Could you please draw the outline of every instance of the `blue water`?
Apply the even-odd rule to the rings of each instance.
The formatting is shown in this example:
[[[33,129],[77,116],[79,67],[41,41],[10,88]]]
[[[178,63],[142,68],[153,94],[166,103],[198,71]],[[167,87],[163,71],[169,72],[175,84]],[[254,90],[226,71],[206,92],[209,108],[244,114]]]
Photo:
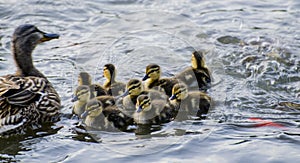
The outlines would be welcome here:
[[[39,45],[34,52],[35,65],[47,76],[61,96],[64,116],[46,132],[42,131],[30,136],[12,137],[0,140],[0,159],[4,162],[122,162],[270,162],[297,162],[300,157],[299,105],[300,101],[300,33],[299,28],[300,2],[295,0],[279,0],[267,1],[263,0],[247,1],[230,0],[224,1],[212,0],[208,1],[192,0],[168,1],[158,0],[154,1],[140,0],[102,0],[92,1],[68,0],[54,1],[26,0],[21,2],[13,0],[0,0],[0,69],[1,75],[13,73],[15,69],[10,50],[10,41],[12,33],[18,25],[26,23],[34,24],[44,31],[59,33],[61,36],[59,40],[55,40]],[[198,121],[171,122],[158,131],[152,133],[151,137],[139,137],[132,133],[113,133],[101,131],[88,135],[79,134],[75,132],[78,120],[70,117],[72,104],[71,96],[77,84],[77,73],[83,70],[88,71],[93,76],[94,82],[103,83],[102,68],[105,63],[114,63],[118,70],[118,80],[126,82],[130,78],[142,78],[146,64],[155,63],[161,65],[164,76],[170,76],[190,65],[190,55],[194,49],[206,51],[205,59],[214,79],[212,88],[207,91],[213,99],[214,104],[206,120]],[[250,118],[261,118],[265,123]]]

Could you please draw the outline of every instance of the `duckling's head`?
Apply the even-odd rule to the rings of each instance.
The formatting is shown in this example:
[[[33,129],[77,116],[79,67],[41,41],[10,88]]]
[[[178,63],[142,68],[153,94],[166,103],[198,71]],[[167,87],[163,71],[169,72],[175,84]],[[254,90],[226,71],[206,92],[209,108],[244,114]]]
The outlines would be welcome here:
[[[101,102],[96,99],[93,99],[89,101],[86,105],[85,112],[81,115],[81,119],[82,117],[83,119],[88,116],[92,117],[96,117],[100,115],[101,114],[103,110],[103,106]]]
[[[168,99],[172,100],[176,100],[175,99],[180,101],[181,100],[185,99],[186,98],[188,94],[188,90],[186,85],[182,83],[178,83],[174,85],[172,89],[172,96]]]
[[[146,72],[144,73],[146,73],[142,80],[144,81],[148,79],[149,78],[153,80],[156,80],[160,78],[161,73],[160,66],[156,64],[149,64],[146,68]]]
[[[116,74],[116,70],[114,65],[112,64],[105,64],[103,70],[103,75],[106,79],[110,81],[115,79]]]
[[[32,60],[32,55],[31,57],[32,52],[36,46],[39,43],[59,38],[59,34],[54,34],[46,33],[38,29],[35,25],[26,24],[20,26],[15,29],[12,39],[12,46],[11,46],[14,58],[16,62],[16,64],[18,68],[17,74],[19,75],[28,76],[40,76],[45,77],[38,71],[37,71],[33,65]]]
[[[124,96],[128,94],[131,96],[138,96],[143,90],[143,86],[141,81],[137,79],[130,79],[127,84],[126,86],[126,90],[124,94],[121,96]]]
[[[82,86],[78,86],[75,91],[74,95],[72,99],[72,102],[78,101],[83,102],[87,102],[90,98],[90,90],[89,86],[85,85],[80,85]]]
[[[204,67],[206,67],[205,62],[204,55],[203,57],[203,52],[199,51],[195,51],[192,53],[192,57],[191,60],[192,66],[194,69],[198,69]]]
[[[147,111],[151,109],[151,100],[149,96],[147,95],[139,95],[137,99],[136,108],[136,112],[138,113],[143,111]]]
[[[85,72],[80,72],[78,76],[78,85],[91,85],[92,81],[92,79],[89,73]]]

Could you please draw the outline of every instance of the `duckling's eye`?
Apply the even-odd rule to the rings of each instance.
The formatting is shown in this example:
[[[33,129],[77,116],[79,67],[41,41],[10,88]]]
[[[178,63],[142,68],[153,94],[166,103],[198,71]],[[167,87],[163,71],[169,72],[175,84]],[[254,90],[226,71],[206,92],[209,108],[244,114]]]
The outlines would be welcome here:
[[[134,89],[141,87],[138,85],[139,86],[134,86],[129,88],[128,91],[130,91]]]
[[[88,90],[86,91],[82,91],[78,93],[78,96],[80,96],[89,92]]]

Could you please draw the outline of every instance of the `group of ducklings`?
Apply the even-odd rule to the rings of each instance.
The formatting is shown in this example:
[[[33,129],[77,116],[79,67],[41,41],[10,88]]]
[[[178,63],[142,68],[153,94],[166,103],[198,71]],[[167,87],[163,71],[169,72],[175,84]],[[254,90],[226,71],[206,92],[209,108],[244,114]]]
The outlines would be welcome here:
[[[79,117],[87,127],[95,129],[114,131],[116,130],[127,131],[129,126],[134,125],[158,125],[174,121],[180,121],[195,118],[203,119],[208,112],[212,101],[211,97],[205,91],[210,87],[211,81],[211,75],[205,63],[203,53],[199,51],[193,51],[191,59],[192,65],[172,77],[161,78],[161,69],[159,65],[155,64],[150,64],[146,67],[145,76],[141,79],[130,79],[126,84],[116,80],[116,67],[112,64],[106,64],[103,68],[103,75],[106,79],[103,84],[93,84],[91,76],[86,72],[80,72],[78,76],[78,86],[75,91],[72,100],[74,102],[73,109],[73,114]]]

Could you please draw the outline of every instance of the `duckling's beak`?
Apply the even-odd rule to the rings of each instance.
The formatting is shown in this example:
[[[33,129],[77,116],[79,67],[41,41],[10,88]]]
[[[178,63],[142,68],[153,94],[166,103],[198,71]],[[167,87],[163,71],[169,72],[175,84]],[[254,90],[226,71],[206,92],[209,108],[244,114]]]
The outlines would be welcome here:
[[[176,99],[176,95],[172,95],[169,99],[169,100],[173,100]]]
[[[148,79],[149,77],[149,75],[147,74],[143,77],[142,81],[144,81]]]
[[[79,116],[83,119],[86,118],[88,115],[88,111],[84,111],[86,112],[84,112]]]
[[[58,39],[59,37],[59,35],[57,34],[48,33],[44,33],[42,38],[39,40],[42,42],[48,41],[54,39]]]
[[[120,96],[120,97],[124,97],[128,95],[129,93],[129,91],[127,90],[121,95]]]
[[[78,96],[77,96],[73,94],[72,97],[72,98],[71,102],[75,102],[79,100]]]
[[[140,105],[136,111],[138,113],[140,113],[142,111],[142,107]]]

